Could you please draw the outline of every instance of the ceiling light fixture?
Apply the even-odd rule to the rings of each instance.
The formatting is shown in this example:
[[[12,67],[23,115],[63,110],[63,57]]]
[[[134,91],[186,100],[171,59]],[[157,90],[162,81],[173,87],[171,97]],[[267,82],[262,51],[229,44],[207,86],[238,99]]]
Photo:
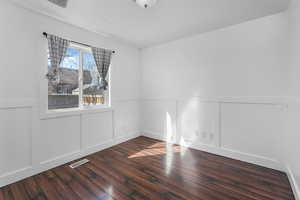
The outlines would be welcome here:
[[[144,8],[149,8],[155,5],[157,1],[158,0],[132,0],[135,2],[140,6]]]

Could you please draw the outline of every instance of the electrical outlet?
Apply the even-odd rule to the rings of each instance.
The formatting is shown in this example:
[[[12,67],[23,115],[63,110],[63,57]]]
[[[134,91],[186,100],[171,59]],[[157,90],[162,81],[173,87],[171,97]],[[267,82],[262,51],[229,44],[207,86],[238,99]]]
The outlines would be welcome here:
[[[210,141],[213,141],[214,137],[214,133],[210,133],[209,137]]]

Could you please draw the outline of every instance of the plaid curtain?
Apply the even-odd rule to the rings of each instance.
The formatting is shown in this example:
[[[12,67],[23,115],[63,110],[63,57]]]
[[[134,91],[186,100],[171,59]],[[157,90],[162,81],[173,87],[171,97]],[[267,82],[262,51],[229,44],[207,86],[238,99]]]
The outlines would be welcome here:
[[[111,58],[112,52],[113,51],[100,48],[92,47],[92,50],[95,62],[99,73],[101,77],[101,89],[102,87],[105,91],[107,88],[108,84],[106,80],[106,77],[108,73],[111,61]]]
[[[47,36],[48,42],[49,55],[51,67],[47,75],[48,79],[52,81],[59,81],[58,73],[58,69],[66,54],[70,41],[67,40],[53,35],[48,34]]]

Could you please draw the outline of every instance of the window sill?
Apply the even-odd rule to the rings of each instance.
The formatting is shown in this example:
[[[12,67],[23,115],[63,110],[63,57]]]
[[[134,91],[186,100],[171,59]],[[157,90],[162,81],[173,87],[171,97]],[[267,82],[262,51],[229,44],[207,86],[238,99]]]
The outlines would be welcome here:
[[[87,106],[85,106],[81,108],[69,108],[65,109],[49,110],[45,112],[40,114],[40,118],[41,120],[54,118],[70,116],[76,116],[84,114],[100,113],[105,112],[112,112],[113,110],[114,109],[110,106],[91,106],[93,107]]]

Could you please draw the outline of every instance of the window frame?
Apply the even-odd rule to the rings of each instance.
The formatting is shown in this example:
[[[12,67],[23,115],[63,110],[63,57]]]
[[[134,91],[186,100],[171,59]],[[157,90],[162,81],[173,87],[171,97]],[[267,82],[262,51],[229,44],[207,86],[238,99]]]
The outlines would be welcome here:
[[[48,109],[48,80],[45,75],[48,71],[48,54],[46,50],[46,59],[45,59],[47,63],[41,72],[42,82],[40,89],[42,96],[41,94],[40,102],[44,102],[40,106],[40,110],[43,110],[40,113],[40,119],[46,118],[50,118],[60,116],[64,116],[85,113],[95,112],[99,112],[103,111],[104,112],[112,110],[111,103],[111,68],[112,64],[111,64],[107,75],[108,87],[106,91],[104,96],[105,102],[104,104],[90,105],[84,105],[83,102],[83,64],[83,53],[93,53],[90,47],[74,43],[71,42],[68,48],[72,48],[79,51],[79,68],[78,73],[79,71],[78,77],[79,85],[78,83],[79,93],[79,106],[74,108],[66,108],[52,109]]]

